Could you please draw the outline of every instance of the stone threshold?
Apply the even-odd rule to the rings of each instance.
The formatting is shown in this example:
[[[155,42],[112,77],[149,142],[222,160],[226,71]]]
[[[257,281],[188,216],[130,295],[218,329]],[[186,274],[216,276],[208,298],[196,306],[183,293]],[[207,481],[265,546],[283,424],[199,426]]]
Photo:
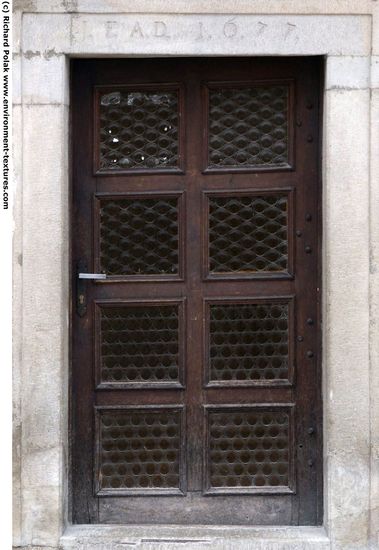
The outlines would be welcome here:
[[[67,527],[60,541],[60,550],[125,550],[129,549],[148,550],[230,550],[234,549],[243,550],[330,550],[331,546],[324,527],[252,527],[240,526],[164,525],[160,526],[144,525],[73,525]]]

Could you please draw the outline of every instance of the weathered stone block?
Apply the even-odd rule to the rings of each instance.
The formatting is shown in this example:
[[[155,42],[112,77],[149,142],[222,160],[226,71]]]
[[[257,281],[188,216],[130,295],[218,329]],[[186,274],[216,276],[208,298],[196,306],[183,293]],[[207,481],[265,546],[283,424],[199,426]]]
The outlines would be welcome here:
[[[369,87],[370,81],[370,57],[368,56],[361,57],[343,56],[328,56],[326,68],[326,72],[325,85],[326,89],[365,89]]]
[[[38,55],[28,56],[24,54],[22,67],[24,88],[23,89],[23,100],[25,104],[63,104],[68,105],[69,101],[69,87],[68,68],[69,62],[67,57],[63,55]],[[45,85],[48,81],[48,86]]]
[[[330,16],[270,16],[236,15],[232,17],[225,15],[152,15],[148,14],[114,15],[88,15],[83,16],[72,15],[72,34],[71,51],[76,54],[88,54],[92,52],[137,55],[145,54],[192,55],[245,55],[249,51],[257,55],[321,55],[327,53],[331,55],[368,55],[370,51],[370,18],[366,16],[355,17],[343,16],[337,18]],[[34,20],[28,24],[35,24]]]

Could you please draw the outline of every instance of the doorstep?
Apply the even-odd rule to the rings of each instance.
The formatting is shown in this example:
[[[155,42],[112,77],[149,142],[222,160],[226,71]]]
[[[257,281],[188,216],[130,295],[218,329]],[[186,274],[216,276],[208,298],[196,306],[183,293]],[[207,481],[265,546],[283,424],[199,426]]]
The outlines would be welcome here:
[[[60,550],[67,550],[179,550],[230,550],[234,549],[243,550],[331,550],[330,541],[323,527],[252,527],[240,526],[164,525],[160,526],[144,525],[72,525],[67,528],[60,540]]]

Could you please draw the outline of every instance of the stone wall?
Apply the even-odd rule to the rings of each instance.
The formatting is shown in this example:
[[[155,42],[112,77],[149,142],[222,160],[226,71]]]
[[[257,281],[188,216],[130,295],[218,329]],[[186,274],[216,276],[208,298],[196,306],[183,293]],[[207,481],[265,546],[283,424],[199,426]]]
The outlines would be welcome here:
[[[77,0],[14,0],[14,47],[13,108],[15,205],[14,262],[14,409],[15,442],[14,465],[14,543],[16,548],[119,549],[132,546],[143,549],[203,548],[355,550],[373,549],[379,546],[379,112],[379,1],[373,0]],[[326,71],[324,101],[323,158],[323,354],[325,517],[323,528],[232,528],[69,526],[68,419],[69,336],[68,231],[69,205],[69,56],[133,56],[138,55],[325,55]]]

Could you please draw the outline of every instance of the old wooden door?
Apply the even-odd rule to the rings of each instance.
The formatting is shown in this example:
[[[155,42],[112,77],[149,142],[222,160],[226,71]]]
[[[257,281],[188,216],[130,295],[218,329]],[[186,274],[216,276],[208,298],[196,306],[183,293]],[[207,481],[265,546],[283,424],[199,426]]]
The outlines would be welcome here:
[[[72,65],[73,188],[72,217],[72,462],[73,519],[78,523],[318,524],[321,520],[321,410],[319,362],[319,274],[320,270],[319,115],[320,64],[318,59],[274,59],[221,58],[215,59],[75,60]],[[94,279],[79,278],[79,273],[95,273]]]

